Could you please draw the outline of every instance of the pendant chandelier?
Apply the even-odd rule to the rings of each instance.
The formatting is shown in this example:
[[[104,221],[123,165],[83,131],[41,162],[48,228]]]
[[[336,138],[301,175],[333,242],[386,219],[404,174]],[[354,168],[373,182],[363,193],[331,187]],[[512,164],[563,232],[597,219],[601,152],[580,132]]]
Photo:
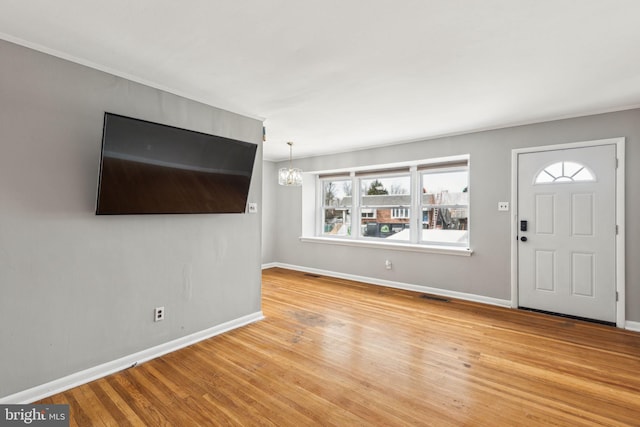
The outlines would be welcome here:
[[[289,161],[289,167],[279,169],[278,180],[279,184],[285,186],[302,186],[302,170],[298,168],[292,168],[292,148],[293,142],[286,142],[289,146],[290,150]]]

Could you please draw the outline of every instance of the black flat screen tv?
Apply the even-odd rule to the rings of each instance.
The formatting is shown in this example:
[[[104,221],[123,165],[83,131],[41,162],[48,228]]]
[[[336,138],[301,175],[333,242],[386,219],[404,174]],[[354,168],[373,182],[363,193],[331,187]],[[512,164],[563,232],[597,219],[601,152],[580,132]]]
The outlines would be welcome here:
[[[132,118],[105,112],[96,215],[151,214],[241,213],[245,212],[257,147],[255,144]]]

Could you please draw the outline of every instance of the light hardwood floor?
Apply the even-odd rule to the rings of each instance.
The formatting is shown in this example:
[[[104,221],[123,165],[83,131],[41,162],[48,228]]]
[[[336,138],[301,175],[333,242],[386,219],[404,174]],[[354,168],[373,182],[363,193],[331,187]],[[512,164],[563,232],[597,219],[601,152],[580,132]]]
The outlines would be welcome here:
[[[422,298],[420,294],[275,268],[263,272],[263,309],[266,319],[44,400],[40,403],[70,403],[73,426],[171,425],[176,426],[214,425],[327,426],[399,426],[416,425],[455,426],[640,425],[640,334],[584,322],[454,300],[444,302]]]

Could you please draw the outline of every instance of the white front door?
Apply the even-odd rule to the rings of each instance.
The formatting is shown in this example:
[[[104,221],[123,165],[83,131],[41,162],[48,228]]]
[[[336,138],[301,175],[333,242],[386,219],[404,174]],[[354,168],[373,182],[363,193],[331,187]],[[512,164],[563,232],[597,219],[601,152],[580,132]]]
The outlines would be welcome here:
[[[525,153],[518,154],[518,195],[517,199],[518,257],[518,306],[610,322],[616,322],[616,144],[595,146]]]

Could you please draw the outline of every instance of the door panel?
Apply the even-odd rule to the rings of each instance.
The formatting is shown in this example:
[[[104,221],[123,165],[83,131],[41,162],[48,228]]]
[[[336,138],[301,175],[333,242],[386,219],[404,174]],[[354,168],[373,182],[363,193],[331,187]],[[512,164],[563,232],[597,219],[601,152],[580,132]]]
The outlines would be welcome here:
[[[593,221],[595,217],[595,207],[594,200],[595,198],[593,193],[586,194],[572,194],[572,210],[571,214],[572,220],[572,236],[578,236],[593,237],[595,228]]]
[[[554,233],[555,205],[555,196],[550,194],[536,194],[535,211],[536,212],[535,219],[535,230],[537,234],[546,234],[553,235]]]
[[[527,231],[519,231],[518,256],[518,306],[613,322],[616,320],[615,234],[615,156],[616,150],[614,144],[588,147],[518,154],[518,221],[528,221]]]
[[[536,290],[541,291],[555,291],[555,277],[556,273],[555,262],[555,251],[550,251],[536,250],[536,283]]]
[[[595,265],[594,254],[582,253],[572,253],[572,291],[574,295],[593,297],[595,296]]]

